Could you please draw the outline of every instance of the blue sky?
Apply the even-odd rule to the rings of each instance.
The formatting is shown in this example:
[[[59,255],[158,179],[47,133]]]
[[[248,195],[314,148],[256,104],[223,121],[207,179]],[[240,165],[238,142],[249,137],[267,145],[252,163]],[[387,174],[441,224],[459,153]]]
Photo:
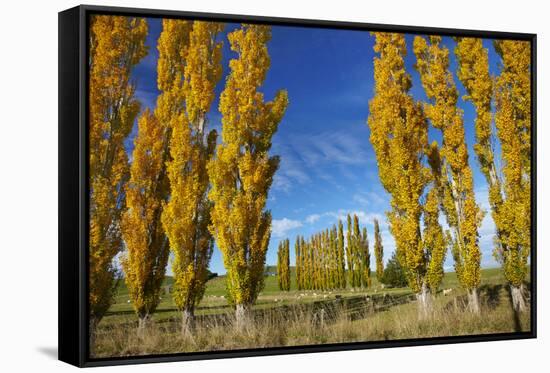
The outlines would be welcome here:
[[[380,184],[375,156],[369,140],[370,131],[365,123],[369,113],[368,104],[373,95],[373,38],[368,32],[358,31],[272,26],[272,39],[268,46],[271,59],[271,66],[262,89],[267,99],[272,99],[279,88],[288,90],[290,104],[274,138],[271,153],[281,155],[281,165],[275,176],[267,205],[273,216],[272,235],[266,260],[267,264],[275,264],[278,241],[288,237],[291,241],[291,263],[294,262],[293,243],[297,234],[307,236],[333,225],[348,213],[358,214],[361,225],[366,225],[372,243],[374,218],[380,219],[384,248],[384,260],[388,260],[396,246],[386,224],[385,211],[389,210],[389,196]],[[132,78],[137,86],[136,96],[145,107],[154,108],[158,91],[156,85],[156,62],[158,58],[156,43],[162,27],[160,19],[148,19],[149,33],[146,41],[150,53],[133,69]],[[473,153],[475,111],[470,103],[460,101],[459,105],[464,111],[464,120],[477,201],[488,212],[487,186]],[[480,230],[480,244],[483,252],[482,267],[498,266],[492,255],[493,221],[487,212]],[[425,99],[419,76],[413,68],[415,58],[412,49],[413,35],[406,35],[409,52],[406,58],[406,66],[413,79],[412,95],[417,99]],[[218,97],[228,72],[228,61],[236,56],[229,48],[226,34],[239,26],[230,23],[220,37],[224,40],[223,77],[216,89]],[[484,40],[484,45],[488,48],[492,74],[498,74],[499,60],[490,40]],[[225,273],[220,251],[216,246],[210,267],[213,272]],[[209,126],[222,128],[217,98],[209,115]],[[444,44],[453,52],[455,43],[452,39],[444,37]],[[437,130],[430,129],[430,140],[442,140]],[[130,152],[137,126],[125,144]],[[455,73],[455,82],[462,96],[466,93]],[[449,252],[444,269],[452,270],[452,259]],[[451,52],[451,71],[457,70],[455,56]]]

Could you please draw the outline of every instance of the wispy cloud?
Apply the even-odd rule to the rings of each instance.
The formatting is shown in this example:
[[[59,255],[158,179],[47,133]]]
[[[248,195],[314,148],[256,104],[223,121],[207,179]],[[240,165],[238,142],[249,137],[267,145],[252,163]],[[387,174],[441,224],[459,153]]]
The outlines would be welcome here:
[[[305,222],[309,224],[313,224],[317,222],[323,218],[329,218],[333,220],[345,220],[347,217],[347,215],[357,215],[361,225],[373,225],[374,219],[378,220],[381,226],[386,227],[385,216],[379,213],[370,213],[363,211],[359,210],[343,209],[333,211],[328,211],[321,213],[316,213],[308,215],[305,219]]]
[[[290,136],[281,136],[276,138],[273,145],[273,153],[281,155],[281,163],[274,180],[274,188],[288,192],[296,185],[304,185],[320,179],[333,185],[341,185],[342,177],[348,180],[356,180],[362,177],[353,167],[374,163],[374,158],[369,153],[370,145],[368,141],[368,132],[363,124],[353,122],[353,123],[334,124],[334,130],[313,134],[300,134],[294,133]]]
[[[286,236],[289,231],[302,227],[302,222],[298,220],[293,220],[286,218],[278,220],[272,220],[272,236],[275,238],[282,238]]]
[[[308,215],[305,220],[308,224],[313,224],[319,220],[322,216],[323,215],[317,214],[310,214],[312,215]]]
[[[361,206],[387,206],[388,202],[388,198],[384,194],[378,193],[371,191],[366,192],[359,192],[353,195],[352,199],[356,203]]]

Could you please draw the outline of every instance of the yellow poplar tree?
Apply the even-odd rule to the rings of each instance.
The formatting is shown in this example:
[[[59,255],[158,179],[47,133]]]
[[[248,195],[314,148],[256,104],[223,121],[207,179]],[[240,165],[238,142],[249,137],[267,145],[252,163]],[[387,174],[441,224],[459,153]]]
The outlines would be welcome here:
[[[310,242],[305,240],[302,236],[300,243],[301,250],[304,256],[303,263],[304,261],[304,269],[301,276],[303,280],[303,289],[311,289],[312,276],[311,253],[310,246]]]
[[[216,36],[223,30],[223,24],[197,21],[191,22],[180,20],[164,20],[162,33],[159,42],[159,55],[163,62],[159,67],[160,82],[165,89],[163,94],[166,98],[165,105],[158,108],[170,131],[170,159],[167,163],[168,174],[170,183],[170,199],[166,204],[161,219],[170,243],[170,248],[173,254],[172,269],[174,280],[172,294],[176,305],[182,313],[182,335],[191,332],[194,328],[194,309],[203,297],[214,241],[208,228],[212,205],[207,196],[209,182],[206,166],[213,154],[217,135],[215,130],[208,132],[206,128],[208,112],[215,97],[214,87],[221,77],[221,42],[216,42]]]
[[[368,245],[368,239],[366,229],[361,230],[358,216],[354,214],[353,218],[348,213],[347,220],[348,225],[346,254],[347,258],[349,283],[352,288],[367,287],[370,285],[370,255]]]
[[[130,169],[130,179],[126,186],[126,201],[128,209],[122,217],[121,228],[126,250],[121,261],[125,276],[125,280],[132,305],[139,319],[139,331],[141,332],[150,315],[154,312],[160,301],[160,291],[169,254],[168,243],[160,221],[162,206],[168,195],[165,161],[166,143],[164,136],[164,129],[159,124],[153,114],[147,109],[140,117],[138,121],[138,132],[134,142],[135,146],[132,155],[133,160]]]
[[[347,222],[346,241],[346,245],[345,249],[347,269],[347,278],[348,276],[347,282],[351,288],[355,288],[354,267],[354,253],[353,248],[354,250],[353,240],[352,219],[349,213],[346,218]]]
[[[130,78],[132,68],[148,53],[144,43],[148,31],[145,19],[116,16],[95,16],[91,17],[89,45],[90,50],[89,69],[89,132],[90,224],[89,255],[89,289],[90,327],[92,337],[96,326],[112,303],[115,289],[115,278],[117,270],[113,264],[113,258],[123,249],[120,222],[125,206],[124,186],[129,176],[128,158],[124,146],[124,141],[129,135],[140,108],[140,103],[134,98],[135,87]]]
[[[502,70],[495,82],[495,124],[501,147],[502,167],[502,193],[505,197],[494,218],[499,231],[498,239],[500,246],[497,256],[503,264],[504,274],[511,287],[514,307],[521,311],[526,309],[524,294],[524,282],[528,273],[528,264],[531,248],[530,236],[531,222],[531,63],[530,42],[523,41],[499,40],[495,42],[495,48],[502,60]]]
[[[529,42],[504,40],[495,42],[495,48],[502,60],[502,72],[495,82],[490,76],[488,51],[483,46],[481,38],[458,38],[455,52],[459,63],[458,76],[469,94],[464,98],[472,102],[476,110],[475,126],[476,130],[476,143],[474,147],[481,170],[487,180],[492,217],[496,227],[495,254],[502,263],[505,276],[510,285],[514,308],[521,311],[526,309],[523,283],[528,272],[528,261],[530,253],[530,180],[531,102],[530,87],[531,69],[530,61],[531,55]],[[492,103],[493,93],[495,93],[496,115],[495,114],[496,136],[501,143],[502,174],[497,170],[493,145],[496,140],[492,128]]]
[[[331,289],[340,288],[339,269],[337,237],[337,228],[334,224],[330,231],[330,261],[331,283]]]
[[[344,240],[343,223],[339,218],[338,222],[337,243],[337,249],[338,255],[337,253],[338,270],[339,288],[344,289],[346,288],[346,284],[345,261],[345,247]]]
[[[367,228],[363,227],[362,231],[361,240],[361,248],[360,252],[361,254],[360,258],[361,268],[361,287],[371,287],[371,280],[370,257],[369,244],[368,237]]]
[[[388,213],[390,230],[395,239],[397,254],[400,264],[405,268],[409,285],[417,295],[420,317],[428,316],[431,298],[429,288],[433,286],[428,280],[428,267],[435,268],[442,267],[443,261],[437,256],[432,257],[423,240],[420,220],[424,210],[421,200],[426,186],[433,178],[428,168],[423,165],[428,144],[428,126],[421,105],[415,101],[409,93],[412,84],[410,75],[405,71],[404,58],[406,51],[406,42],[403,34],[391,33],[373,33],[376,39],[374,50],[378,55],[374,61],[375,95],[369,104],[370,112],[368,123],[371,132],[370,139],[376,155],[381,183],[391,196],[391,209]]]
[[[481,253],[478,241],[478,230],[484,215],[475,200],[472,171],[468,162],[469,157],[466,143],[462,109],[457,108],[458,94],[452,74],[449,70],[449,50],[441,44],[442,40],[441,36],[430,36],[428,41],[424,37],[416,36],[414,40],[414,51],[417,59],[416,66],[429,102],[424,105],[425,114],[433,126],[442,132],[442,146],[435,174],[438,179],[436,183],[439,189],[440,199],[449,225],[453,233],[453,254],[455,261],[455,268],[459,282],[464,289],[468,291],[470,310],[479,313],[478,287],[481,279],[480,269]],[[426,204],[430,211],[428,214],[436,214],[427,219],[437,218],[437,200],[428,200]],[[437,232],[438,240],[443,238],[442,232]],[[437,197],[430,194],[428,199]]]
[[[289,254],[290,244],[288,238],[279,243],[278,251],[277,274],[279,289],[283,291],[290,291],[290,271]]]
[[[295,249],[295,265],[296,281],[298,290],[302,290],[303,288],[302,278],[303,268],[303,260],[302,256],[303,254],[302,250],[300,246],[300,236],[297,236],[296,239],[294,247]]]
[[[441,163],[432,162],[432,152],[440,149],[433,143],[428,151],[429,163],[432,168],[433,176],[430,188],[425,199],[423,218],[424,222],[423,239],[423,244],[426,254],[430,259],[427,265],[426,272],[426,281],[431,293],[436,294],[444,275],[443,264],[444,263],[449,242],[449,236],[445,234],[439,222],[439,216],[441,201],[440,197],[441,189],[438,183],[441,177]],[[457,268],[457,274],[460,278],[462,271],[462,264],[454,266]],[[477,296],[471,304],[478,307]],[[455,255],[455,262],[459,259]],[[459,255],[459,251],[454,251]]]
[[[374,245],[374,249],[376,264],[376,275],[379,282],[382,282],[383,274],[384,270],[383,253],[383,249],[382,238],[380,232],[379,223],[377,219],[374,219],[374,238],[375,240]]]
[[[227,78],[225,88],[221,95],[219,108],[222,115],[222,144],[217,146],[216,156],[208,165],[208,172],[212,185],[209,196],[214,205],[211,215],[212,221],[210,228],[222,253],[227,274],[227,287],[229,300],[235,304],[237,327],[243,328],[249,315],[250,310],[263,286],[263,271],[271,230],[271,214],[265,208],[268,192],[279,164],[279,158],[269,156],[272,138],[285,112],[288,102],[287,91],[279,91],[273,101],[265,102],[262,93],[258,91],[264,80],[270,64],[267,43],[271,37],[270,27],[260,25],[245,25],[228,35],[232,50],[238,54],[238,58],[230,60],[230,72]]]

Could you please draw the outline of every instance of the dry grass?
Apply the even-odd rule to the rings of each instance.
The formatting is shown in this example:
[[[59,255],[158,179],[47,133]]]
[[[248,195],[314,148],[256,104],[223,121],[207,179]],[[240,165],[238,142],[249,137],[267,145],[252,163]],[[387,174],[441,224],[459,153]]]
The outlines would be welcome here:
[[[142,337],[137,336],[137,323],[127,319],[123,322],[106,322],[98,331],[93,352],[93,357],[107,357],[240,349],[367,341],[391,340],[415,338],[503,333],[529,330],[530,325],[529,312],[519,315],[515,314],[510,306],[508,293],[501,287],[488,287],[481,293],[482,311],[480,315],[472,314],[465,309],[462,295],[456,293],[454,297],[438,296],[434,301],[434,312],[428,319],[419,319],[415,302],[392,306],[388,308],[374,306],[352,311],[342,306],[315,309],[299,303],[291,307],[269,309],[259,313],[245,331],[235,329],[232,314],[226,313],[200,320],[193,336],[182,336],[179,331],[181,322],[176,318],[165,319],[150,324]]]

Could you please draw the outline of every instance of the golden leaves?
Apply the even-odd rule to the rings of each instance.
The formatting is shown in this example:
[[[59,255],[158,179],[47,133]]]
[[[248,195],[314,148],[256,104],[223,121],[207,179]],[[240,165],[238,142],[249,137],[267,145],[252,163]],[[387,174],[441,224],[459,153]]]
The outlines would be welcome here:
[[[89,296],[91,318],[100,320],[111,304],[114,287],[114,275],[116,271],[112,263],[114,256],[122,250],[120,223],[121,215],[125,208],[124,193],[124,185],[128,177],[128,161],[123,142],[130,132],[140,107],[138,101],[133,97],[135,88],[130,81],[131,70],[148,52],[144,44],[148,26],[145,19],[125,17],[96,15],[91,18],[90,26],[89,107],[89,131],[90,157],[89,162],[90,184],[90,240],[89,244],[90,286]]]
[[[238,58],[230,60],[231,70],[220,98],[220,110],[222,114],[222,137],[223,143],[217,146],[215,159],[208,163],[208,172],[212,185],[209,196],[214,205],[212,210],[210,230],[215,237],[223,255],[225,266],[228,272],[227,285],[231,300],[237,304],[253,304],[263,286],[263,268],[270,235],[271,217],[269,212],[264,211],[268,191],[278,164],[278,158],[269,156],[268,152],[271,147],[271,138],[276,131],[288,104],[286,91],[279,91],[273,101],[264,103],[264,97],[258,90],[262,84],[270,64],[267,44],[271,36],[269,27],[258,25],[244,25],[228,35],[232,50],[238,53]]]
[[[374,61],[375,96],[369,103],[370,112],[368,122],[371,132],[370,141],[374,148],[378,164],[380,178],[383,186],[390,193],[392,210],[388,215],[391,231],[396,241],[399,260],[408,270],[410,286],[416,291],[420,290],[423,280],[422,275],[427,270],[420,232],[420,218],[423,210],[420,200],[429,177],[429,173],[422,163],[427,145],[427,123],[420,105],[414,101],[408,92],[411,86],[411,79],[404,66],[404,59],[406,48],[404,35],[388,33],[373,33],[376,39],[374,49],[378,54]]]
[[[130,179],[126,186],[127,209],[123,216],[121,224],[122,233],[126,248],[122,263],[129,295],[136,313],[142,318],[147,316],[155,310],[160,301],[160,291],[165,272],[169,251],[165,236],[160,220],[162,205],[168,196],[168,189],[165,166],[165,156],[167,144],[166,129],[160,126],[155,116],[147,109],[140,117],[138,123],[138,132],[134,142],[133,159],[130,170]]]
[[[433,126],[442,132],[443,143],[440,152],[437,148],[437,143],[432,143],[428,157],[435,180],[435,187],[428,193],[425,214],[438,214],[438,206],[429,204],[441,203],[449,225],[453,232],[455,268],[460,284],[468,290],[475,289],[480,284],[480,264],[481,254],[478,242],[478,228],[481,224],[482,214],[475,201],[472,172],[468,162],[468,156],[462,112],[457,106],[458,94],[452,74],[449,70],[449,50],[441,44],[441,37],[431,36],[428,43],[424,37],[416,36],[414,42],[414,49],[417,59],[416,68],[419,72],[423,86],[429,101],[424,106],[426,115]],[[447,248],[443,233],[440,227],[436,231],[432,231],[429,244],[442,262]],[[442,272],[439,268],[435,271],[437,280],[441,280]],[[427,220],[425,215],[425,224],[428,231],[429,221],[437,222],[432,218]]]
[[[376,264],[376,272],[377,278],[381,283],[383,277],[384,271],[383,252],[383,248],[382,237],[380,232],[379,221],[376,219],[374,219],[374,234],[375,240],[374,245],[374,249]]]
[[[488,51],[483,47],[481,39],[461,38],[457,40],[456,52],[459,62],[458,75],[469,93],[466,99],[471,100],[476,109],[476,143],[474,147],[483,173],[489,185],[489,200],[497,233],[495,256],[502,262],[506,279],[514,286],[520,286],[525,279],[530,251],[531,205],[530,177],[531,105],[530,85],[531,75],[531,54],[529,42],[521,41],[502,40],[494,42],[495,48],[502,61],[501,75],[494,79],[489,75]],[[495,118],[496,136],[500,142],[502,162],[502,173],[498,171],[495,164],[493,143],[496,139],[491,127],[493,96],[496,108]]]
[[[174,255],[172,266],[174,277],[173,297],[178,308],[192,313],[195,306],[202,298],[207,280],[208,268],[213,248],[213,238],[208,229],[210,218],[211,204],[207,197],[209,182],[206,166],[213,153],[213,145],[216,140],[216,131],[206,132],[206,115],[214,98],[214,89],[221,76],[221,42],[216,41],[217,34],[222,31],[224,24],[198,21],[192,22],[180,20],[163,20],[163,31],[159,40],[159,60],[165,61],[158,66],[159,87],[162,91],[159,99],[164,105],[158,109],[166,127],[170,130],[170,159],[167,163],[168,176],[170,181],[170,200],[166,203],[162,216],[162,222],[170,243],[170,248]]]
[[[502,59],[503,64],[501,73],[495,82],[495,102],[496,106],[495,123],[498,137],[500,141],[503,164],[502,169],[503,180],[502,185],[505,198],[493,216],[499,232],[498,237],[498,242],[501,246],[499,253],[504,265],[505,276],[512,285],[519,287],[523,282],[528,271],[527,265],[531,247],[530,237],[531,195],[531,186],[530,182],[531,170],[530,163],[531,143],[531,52],[529,42],[502,40],[495,42],[495,48]]]
[[[290,291],[290,275],[289,250],[290,244],[288,239],[287,239],[280,242],[278,247],[277,258],[277,277],[278,281],[279,289],[283,291]]]

